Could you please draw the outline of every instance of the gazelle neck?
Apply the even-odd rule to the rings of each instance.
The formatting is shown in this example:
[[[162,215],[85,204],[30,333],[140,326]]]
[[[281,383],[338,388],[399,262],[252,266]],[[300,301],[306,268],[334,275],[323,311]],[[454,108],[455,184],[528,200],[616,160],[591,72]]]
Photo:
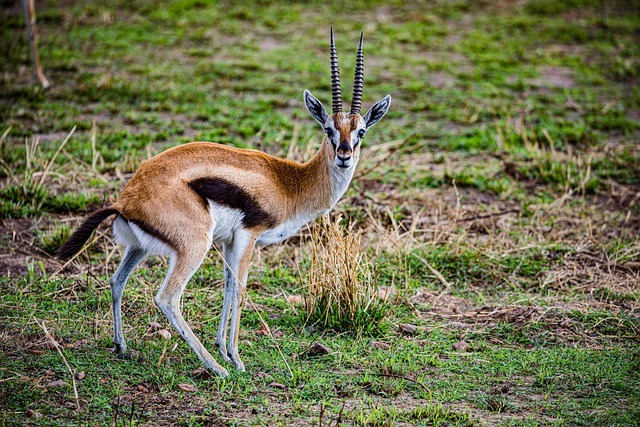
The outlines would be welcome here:
[[[328,212],[345,192],[353,176],[355,164],[350,168],[340,169],[332,161],[326,147],[327,143],[323,141],[323,145],[313,158],[303,164],[287,161],[279,164],[289,169],[286,173],[280,174],[282,184],[286,189],[287,197],[286,201],[285,216],[280,224],[262,234],[257,241],[258,246],[263,246],[280,242],[296,233],[303,226],[322,214]]]
[[[299,190],[295,196],[294,206],[298,214],[316,216],[331,209],[343,195],[346,191],[354,175],[356,164],[354,163],[351,167],[344,169],[335,165],[327,148],[327,143],[324,139],[322,145],[316,154],[307,162],[301,165],[298,177],[300,181],[298,186]]]

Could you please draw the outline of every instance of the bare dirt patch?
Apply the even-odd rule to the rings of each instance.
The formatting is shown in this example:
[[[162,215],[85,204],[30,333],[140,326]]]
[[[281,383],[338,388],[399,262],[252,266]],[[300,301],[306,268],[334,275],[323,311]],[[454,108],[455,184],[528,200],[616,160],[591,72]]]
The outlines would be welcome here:
[[[11,277],[20,276],[26,276],[29,272],[29,265],[38,262],[42,262],[43,266],[48,273],[58,268],[61,264],[51,256],[38,247],[34,245],[36,220],[29,218],[11,219],[5,218],[0,221],[0,274]],[[40,271],[39,267],[36,271]]]
[[[540,74],[540,77],[526,80],[528,83],[535,86],[567,89],[575,87],[575,82],[572,70],[566,67],[543,66],[537,69]]]
[[[430,85],[434,87],[439,88],[453,87],[456,82],[456,78],[447,73],[439,72],[433,72],[429,74],[427,81]]]
[[[259,45],[261,50],[265,51],[269,51],[282,48],[287,46],[286,44],[272,37],[264,37],[260,40]]]

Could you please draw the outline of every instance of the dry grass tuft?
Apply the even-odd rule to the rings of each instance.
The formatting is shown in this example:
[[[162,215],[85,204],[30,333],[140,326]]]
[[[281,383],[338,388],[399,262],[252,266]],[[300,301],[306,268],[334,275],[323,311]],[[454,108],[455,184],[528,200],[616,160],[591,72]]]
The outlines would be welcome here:
[[[360,244],[361,232],[354,230],[353,223],[345,227],[341,222],[341,216],[333,219],[324,216],[311,233],[311,245],[309,283],[305,290],[305,313],[307,322],[319,325],[324,328],[341,332],[346,331],[375,335],[381,332],[388,310],[387,302],[378,298],[378,290],[372,279],[372,275]]]

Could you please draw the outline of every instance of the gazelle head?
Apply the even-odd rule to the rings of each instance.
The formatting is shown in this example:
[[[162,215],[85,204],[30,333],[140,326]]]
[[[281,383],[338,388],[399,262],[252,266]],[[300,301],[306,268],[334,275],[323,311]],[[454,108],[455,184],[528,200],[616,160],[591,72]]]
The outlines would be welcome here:
[[[331,29],[331,56],[332,100],[332,115],[328,114],[321,102],[306,89],[304,93],[305,104],[310,113],[321,125],[326,135],[325,150],[332,160],[335,167],[345,171],[355,167],[359,159],[360,145],[366,131],[375,124],[385,115],[389,108],[391,100],[389,95],[376,103],[371,108],[362,118],[360,114],[363,85],[363,34],[361,33],[359,48],[357,54],[352,104],[350,112],[346,113],[342,111],[342,102],[338,61],[333,34],[333,29]]]

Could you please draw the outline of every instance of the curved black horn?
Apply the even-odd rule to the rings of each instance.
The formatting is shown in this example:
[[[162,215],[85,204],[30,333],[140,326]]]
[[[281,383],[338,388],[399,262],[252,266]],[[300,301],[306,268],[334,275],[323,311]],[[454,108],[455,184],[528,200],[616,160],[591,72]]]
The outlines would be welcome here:
[[[333,33],[333,29],[331,26],[331,70],[332,92],[332,106],[333,114],[335,114],[342,111],[342,103],[340,82],[340,78],[337,54],[335,46],[334,38]]]
[[[357,54],[354,83],[353,92],[353,97],[351,109],[351,114],[359,114],[361,109],[361,105],[363,89],[363,74],[364,70],[363,61],[363,33],[361,33],[359,48]]]

